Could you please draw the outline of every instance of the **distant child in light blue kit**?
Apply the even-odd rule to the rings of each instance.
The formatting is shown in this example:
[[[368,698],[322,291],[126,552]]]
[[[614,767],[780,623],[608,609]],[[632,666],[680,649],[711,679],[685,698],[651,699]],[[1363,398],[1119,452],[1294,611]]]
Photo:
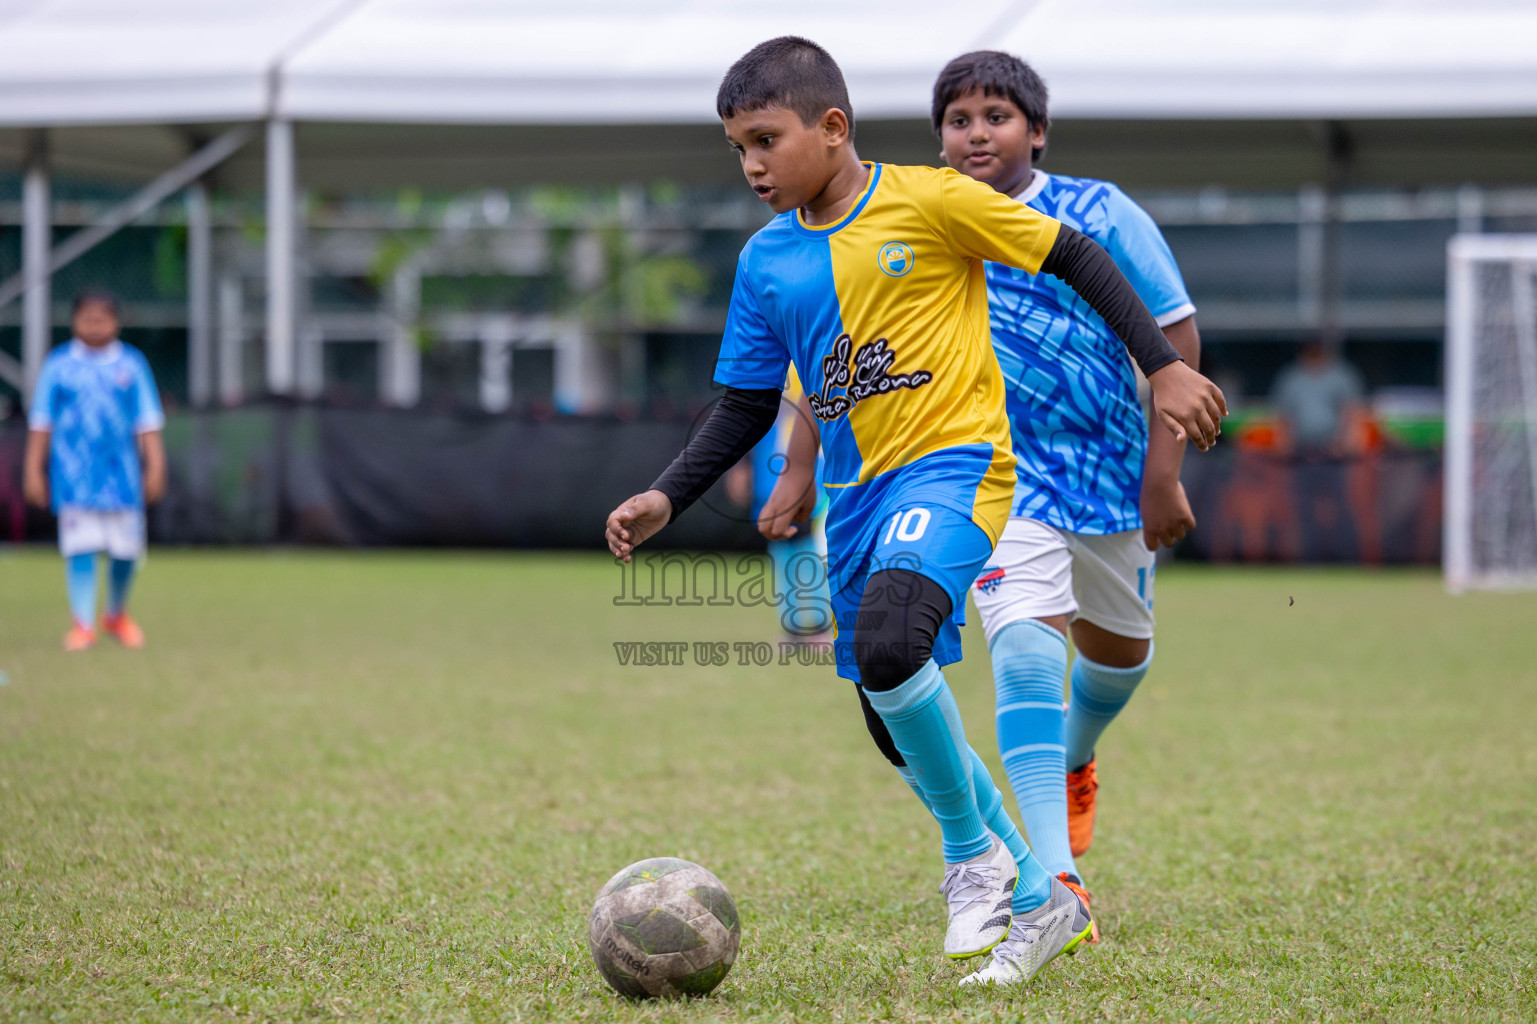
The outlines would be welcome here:
[[[73,622],[64,639],[65,651],[81,651],[96,642],[97,555],[106,553],[110,560],[107,610],[101,621],[102,629],[130,649],[144,646],[144,633],[127,613],[127,600],[138,565],[145,553],[145,505],[160,500],[166,486],[165,457],[161,434],[164,418],[152,374],[143,353],[118,339],[120,316],[116,300],[102,292],[86,292],[76,299],[73,314],[73,340],[52,350],[41,371],[32,400],[24,472],[26,500],[39,507],[51,507],[59,520],[59,547],[66,560],[68,596]]]

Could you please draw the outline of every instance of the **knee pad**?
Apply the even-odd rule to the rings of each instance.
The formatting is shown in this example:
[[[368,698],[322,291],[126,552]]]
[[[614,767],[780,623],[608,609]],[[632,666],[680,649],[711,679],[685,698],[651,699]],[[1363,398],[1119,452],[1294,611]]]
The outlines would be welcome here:
[[[886,725],[872,706],[862,686],[856,683],[855,688],[859,698],[868,732],[878,748],[893,766],[900,768],[906,767],[905,760],[897,749]]]
[[[892,569],[875,573],[868,582],[854,633],[854,653],[862,684],[866,690],[878,692],[893,689],[912,677],[928,662],[940,627],[951,611],[951,600],[938,583],[910,570]]]

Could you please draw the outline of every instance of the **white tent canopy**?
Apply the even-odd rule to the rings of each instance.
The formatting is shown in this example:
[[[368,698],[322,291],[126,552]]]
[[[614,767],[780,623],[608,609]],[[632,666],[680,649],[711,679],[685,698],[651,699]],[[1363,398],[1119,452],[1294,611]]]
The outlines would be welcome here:
[[[572,0],[327,0],[9,0],[0,7],[0,126],[201,123],[267,119],[412,123],[698,123],[712,119],[714,89],[728,63],[755,42],[783,32],[800,32],[828,46],[846,70],[857,115],[880,118],[921,117],[934,71],[956,53],[987,45],[1025,54],[1053,86],[1055,114],[1080,118],[1343,118],[1537,115],[1537,6],[1526,0],[1091,0],[974,0],[961,12],[921,0],[851,0],[762,5],[732,0]]]
[[[244,143],[251,122],[266,122],[262,155],[236,156],[219,174],[224,182],[262,183],[267,199],[266,380],[282,394],[294,381],[296,182],[364,188],[407,180],[449,187],[512,180],[578,180],[596,170],[617,177],[736,175],[713,124],[715,87],[730,61],[764,38],[793,31],[827,45],[848,77],[863,152],[881,159],[932,160],[933,142],[922,129],[932,77],[949,58],[973,48],[1001,48],[1024,55],[1049,81],[1055,120],[1102,126],[1139,171],[1190,173],[1249,182],[1317,181],[1319,166],[1346,158],[1381,178],[1429,180],[1526,177],[1537,120],[1537,6],[1532,0],[1134,0],[977,0],[947,8],[930,0],[790,0],[768,9],[738,0],[24,0],[0,0],[0,160],[23,161],[23,274],[0,284],[0,297],[23,295],[23,366],[0,353],[0,378],[32,381],[47,347],[50,273],[69,255],[175,189],[187,188],[193,273],[190,350],[207,348],[207,196],[201,176]],[[49,169],[154,182],[79,238],[52,246]],[[1183,123],[1188,137],[1171,142],[1170,127]]]

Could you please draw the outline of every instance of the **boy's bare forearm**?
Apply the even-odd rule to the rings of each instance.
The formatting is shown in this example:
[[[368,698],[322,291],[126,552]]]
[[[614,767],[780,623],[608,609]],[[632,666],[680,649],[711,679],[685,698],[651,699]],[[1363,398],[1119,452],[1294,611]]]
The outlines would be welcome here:
[[[1148,484],[1171,486],[1178,481],[1187,442],[1167,430],[1150,429],[1145,473]],[[1190,368],[1199,370],[1201,342],[1193,315],[1163,328],[1164,335]]]
[[[809,397],[803,394],[797,404],[797,416],[793,425],[787,448],[787,454],[791,465],[814,468],[815,460],[820,447],[820,436],[809,402]]]
[[[800,528],[795,524],[804,522],[812,516],[817,500],[815,480],[817,453],[820,445],[819,430],[810,411],[809,401],[803,396],[797,404],[798,415],[791,429],[785,452],[785,463],[771,493],[760,511],[759,530],[769,540],[781,540],[797,535]]]
[[[785,459],[775,490],[789,486],[801,491],[815,475],[817,457],[820,447],[819,431],[807,398],[803,395],[797,404],[797,416],[791,427],[784,454]]]
[[[51,437],[51,430],[29,430],[24,456],[24,471],[29,473],[46,474],[47,459]]]
[[[163,496],[166,480],[166,470],[165,453],[161,431],[149,431],[139,435],[139,444],[143,466],[145,499],[148,504],[157,501]]]
[[[23,459],[23,493],[27,502],[37,507],[47,507],[50,498],[47,476],[47,463],[52,431],[36,429],[29,431]]]

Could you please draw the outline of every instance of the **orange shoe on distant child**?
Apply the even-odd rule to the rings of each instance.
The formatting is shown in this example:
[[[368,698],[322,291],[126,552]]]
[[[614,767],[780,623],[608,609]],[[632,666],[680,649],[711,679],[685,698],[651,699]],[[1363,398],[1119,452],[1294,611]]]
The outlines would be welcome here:
[[[1078,771],[1069,771],[1066,776],[1069,840],[1073,857],[1081,856],[1089,849],[1092,842],[1098,784],[1095,760],[1091,760]]]
[[[1091,926],[1090,937],[1086,940],[1090,943],[1098,943],[1100,939],[1100,931],[1095,917],[1090,909],[1090,895],[1080,882],[1074,880],[1068,872],[1064,871],[1058,874],[1057,878],[1070,890],[1079,897],[1085,909],[1089,913]]]
[[[95,631],[78,623],[74,623],[65,635],[63,641],[63,649],[67,652],[77,652],[87,650],[96,643],[97,637]]]
[[[145,637],[143,631],[129,616],[125,611],[116,615],[105,615],[102,620],[103,631],[117,639],[126,649],[141,649],[145,643]]]

